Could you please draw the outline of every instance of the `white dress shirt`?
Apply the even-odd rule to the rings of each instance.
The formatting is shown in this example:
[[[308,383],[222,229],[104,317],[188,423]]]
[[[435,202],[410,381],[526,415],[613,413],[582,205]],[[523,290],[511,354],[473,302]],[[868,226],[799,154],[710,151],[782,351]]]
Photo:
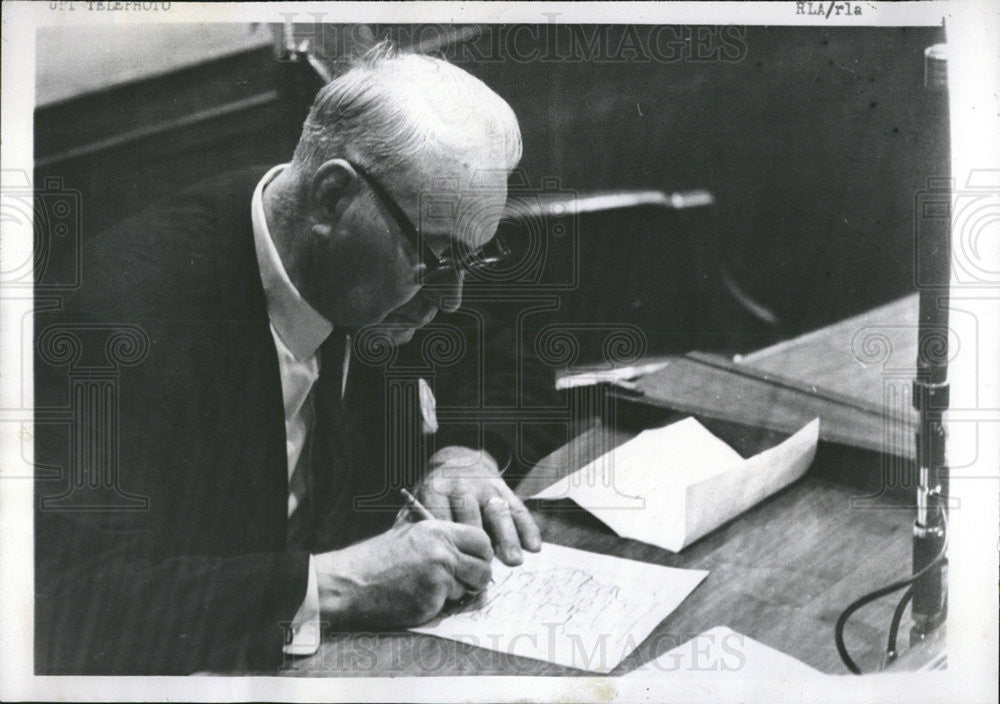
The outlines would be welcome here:
[[[306,442],[310,423],[306,402],[320,371],[319,347],[333,330],[333,325],[316,311],[299,293],[289,278],[270,234],[263,205],[263,191],[266,185],[288,165],[282,164],[270,169],[257,185],[252,198],[251,211],[255,246],[270,324],[278,359],[284,406],[289,483]],[[283,647],[286,654],[309,655],[317,651],[321,637],[318,586],[315,568],[311,555],[306,596],[292,622],[292,640]],[[288,509],[289,517],[297,507],[298,498],[290,487]],[[350,357],[345,351],[343,377],[345,381]]]

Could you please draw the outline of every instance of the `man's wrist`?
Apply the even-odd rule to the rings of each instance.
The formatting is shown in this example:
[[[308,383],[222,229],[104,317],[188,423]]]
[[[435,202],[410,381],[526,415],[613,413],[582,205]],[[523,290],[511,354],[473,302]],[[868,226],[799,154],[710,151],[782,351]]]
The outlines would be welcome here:
[[[312,555],[312,564],[316,572],[319,602],[319,609],[324,621],[334,626],[341,626],[348,623],[352,611],[353,595],[357,593],[357,582],[350,578],[350,567],[343,550]]]

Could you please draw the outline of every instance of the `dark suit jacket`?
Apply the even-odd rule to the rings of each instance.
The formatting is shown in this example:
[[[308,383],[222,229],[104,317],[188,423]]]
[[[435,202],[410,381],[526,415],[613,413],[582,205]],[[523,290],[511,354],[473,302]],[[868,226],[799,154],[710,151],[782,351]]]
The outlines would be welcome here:
[[[537,368],[518,392],[513,368],[498,372],[484,387],[472,388],[453,355],[435,363],[433,341],[458,330],[465,360],[512,353],[513,333],[467,335],[462,320],[482,326],[483,316],[455,316],[457,323],[436,323],[402,350],[386,350],[374,339],[358,335],[346,400],[335,400],[330,389],[339,388],[339,365],[325,363],[317,388],[321,471],[314,472],[314,534],[310,545],[287,546],[287,464],[281,384],[256,259],[250,217],[251,193],[265,170],[260,168],[220,177],[153,206],[94,240],[84,249],[82,287],[61,311],[36,314],[36,673],[169,674],[208,669],[272,669],[280,665],[285,629],[305,595],[308,553],[340,547],[384,529],[392,522],[395,487],[412,482],[419,455],[447,443],[528,448],[539,439],[504,424],[480,433],[473,413],[431,439],[416,432],[415,375],[430,376],[445,406],[509,405],[530,386],[544,404],[552,379]],[[524,452],[518,451],[512,476],[525,469]]]

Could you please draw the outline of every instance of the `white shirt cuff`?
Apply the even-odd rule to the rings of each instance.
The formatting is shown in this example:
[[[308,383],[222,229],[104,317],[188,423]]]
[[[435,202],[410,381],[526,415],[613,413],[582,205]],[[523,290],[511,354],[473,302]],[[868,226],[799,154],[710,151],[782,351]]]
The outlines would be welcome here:
[[[313,556],[309,555],[308,578],[306,595],[291,624],[292,640],[283,647],[284,653],[289,655],[306,656],[316,653],[319,647],[322,635],[321,631],[318,583]]]

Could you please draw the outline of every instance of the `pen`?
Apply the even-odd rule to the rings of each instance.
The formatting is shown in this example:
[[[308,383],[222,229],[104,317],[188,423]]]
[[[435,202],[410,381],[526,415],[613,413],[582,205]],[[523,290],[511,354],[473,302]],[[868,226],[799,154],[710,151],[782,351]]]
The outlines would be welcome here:
[[[400,492],[404,499],[405,505],[412,510],[415,510],[422,520],[436,520],[433,514],[410,492],[405,488],[400,488]]]
[[[404,488],[399,489],[405,503],[404,507],[417,512],[421,520],[437,520],[433,514],[410,492]],[[467,589],[466,594],[458,600],[457,606],[462,607],[468,604],[470,600],[479,596],[483,590],[479,589]]]

